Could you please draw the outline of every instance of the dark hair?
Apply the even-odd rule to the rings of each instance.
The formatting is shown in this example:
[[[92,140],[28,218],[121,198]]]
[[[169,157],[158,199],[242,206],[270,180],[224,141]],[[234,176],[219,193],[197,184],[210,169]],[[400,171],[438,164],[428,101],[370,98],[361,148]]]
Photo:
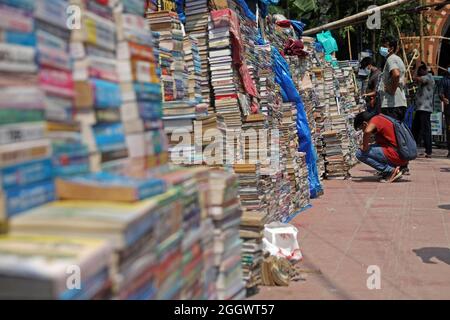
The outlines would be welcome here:
[[[363,69],[367,68],[368,65],[373,65],[373,59],[370,57],[367,57],[363,58],[360,64],[361,69]]]
[[[418,70],[421,71],[427,72],[428,70],[427,66],[426,64],[422,62],[423,63],[419,66]]]
[[[393,50],[396,51],[398,47],[398,43],[397,39],[391,36],[384,36],[382,39],[381,43],[384,44],[384,43],[388,43],[390,48],[391,47],[395,49]]]
[[[356,115],[354,121],[354,126],[355,130],[360,130],[358,129],[362,126],[363,122],[368,122],[376,115],[372,113],[367,111],[365,111]]]

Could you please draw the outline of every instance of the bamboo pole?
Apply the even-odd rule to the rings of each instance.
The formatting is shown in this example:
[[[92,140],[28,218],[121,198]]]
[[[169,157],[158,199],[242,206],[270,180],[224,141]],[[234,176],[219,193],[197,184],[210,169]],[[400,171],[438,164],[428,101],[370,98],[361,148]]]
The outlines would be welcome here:
[[[332,22],[319,27],[307,30],[302,34],[307,35],[313,35],[320,32],[324,30],[331,30],[339,28],[345,26],[354,21],[362,19],[368,17],[374,13],[374,9],[369,9],[354,15]],[[397,0],[378,7],[380,11],[393,8],[409,2],[418,1],[416,0]]]
[[[350,60],[353,60],[352,55],[352,50],[351,41],[350,34],[350,30],[348,27],[347,32],[348,44],[349,54]]]

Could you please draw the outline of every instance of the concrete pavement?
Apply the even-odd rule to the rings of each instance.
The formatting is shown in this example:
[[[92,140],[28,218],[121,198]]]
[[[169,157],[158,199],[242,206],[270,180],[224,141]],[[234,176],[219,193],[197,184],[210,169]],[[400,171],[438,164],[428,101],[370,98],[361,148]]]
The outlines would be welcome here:
[[[430,159],[419,159],[411,163],[411,175],[394,184],[383,184],[376,181],[372,169],[364,165],[359,165],[352,170],[353,179],[345,181],[325,181],[325,195],[313,202],[313,208],[299,215],[293,222],[300,230],[299,243],[304,256],[301,267],[304,271],[305,280],[294,282],[287,288],[264,287],[253,299],[450,299],[450,160],[445,158],[444,150],[436,150],[437,157]],[[379,266],[381,289],[368,290],[367,283],[369,266]]]

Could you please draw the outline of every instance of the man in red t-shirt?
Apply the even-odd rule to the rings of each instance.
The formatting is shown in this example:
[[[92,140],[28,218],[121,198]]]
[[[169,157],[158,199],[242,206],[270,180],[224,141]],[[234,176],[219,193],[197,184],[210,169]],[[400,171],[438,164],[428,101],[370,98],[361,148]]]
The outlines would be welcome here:
[[[402,159],[397,152],[397,144],[394,126],[391,121],[386,118],[382,115],[375,115],[366,111],[359,114],[355,117],[354,125],[356,130],[364,130],[363,144],[360,150],[357,151],[356,156],[359,160],[377,170],[382,176],[382,182],[394,182],[401,178],[402,174],[401,167],[406,166],[409,162]],[[375,144],[369,145],[372,135],[375,135]]]

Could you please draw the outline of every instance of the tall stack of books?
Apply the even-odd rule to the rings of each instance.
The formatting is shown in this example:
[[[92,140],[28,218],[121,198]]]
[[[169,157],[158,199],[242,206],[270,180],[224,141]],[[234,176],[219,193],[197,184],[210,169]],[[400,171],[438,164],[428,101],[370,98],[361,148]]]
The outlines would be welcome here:
[[[76,92],[75,103],[77,114],[77,119],[81,122],[83,138],[91,153],[91,169],[95,171],[110,170],[108,166],[120,160],[126,161],[128,154],[123,124],[120,117],[120,109],[122,105],[122,99],[117,66],[117,27],[114,22],[113,3],[106,1],[101,2],[81,0],[71,0],[72,3],[77,5],[82,9],[81,28],[73,28],[71,36],[71,50],[72,56],[75,60],[74,71],[75,88]]]
[[[208,0],[192,0],[190,1],[186,1],[185,6],[186,23],[185,26],[186,32],[191,36],[197,39],[198,43],[198,48],[201,65],[201,91],[203,103],[207,105],[209,112],[213,112],[210,101],[211,96],[209,80],[210,76],[209,74],[208,51],[208,17],[209,15]]]
[[[218,299],[222,300],[241,299],[245,298],[246,293],[243,278],[241,257],[242,249],[242,240],[240,239],[239,228],[241,221],[242,212],[238,196],[237,181],[234,175],[220,171],[211,171],[208,201],[209,213],[214,225],[214,244],[215,264],[217,272],[217,277],[216,286]]]
[[[0,153],[0,231],[6,229],[8,219],[26,210],[53,200],[55,196],[52,163],[50,159],[51,153],[51,143],[46,137],[45,110],[46,101],[40,85],[43,79],[43,75],[38,73],[36,40],[34,12],[36,3],[32,1],[0,1],[0,8]]]
[[[69,1],[56,1],[46,0],[36,2],[36,8],[35,12],[38,61],[40,68],[39,74],[41,87],[46,96],[46,115],[48,135],[52,142],[54,171],[56,176],[70,176],[87,173],[90,169],[89,158],[89,150],[82,140],[80,124],[75,119],[74,105],[75,89],[73,78],[73,65],[69,50],[70,32],[66,25],[66,11]]]
[[[163,130],[161,86],[158,71],[158,62],[156,58],[155,43],[149,25],[144,17],[144,1],[133,0],[133,2],[123,1],[122,10],[116,11],[116,24],[118,28],[118,48],[117,53],[121,92],[123,103],[121,110],[121,118],[124,128],[129,156],[129,163],[132,168],[151,169],[168,162],[167,147],[167,140]]]
[[[152,30],[159,33],[159,52],[162,77],[161,78],[163,91],[163,116],[165,131],[169,139],[170,148],[168,152],[175,153],[182,153],[183,159],[179,160],[184,164],[194,163],[195,159],[195,148],[193,144],[193,121],[196,117],[197,108],[197,100],[189,101],[187,88],[188,80],[188,70],[184,60],[183,41],[184,37],[181,23],[176,12],[168,11],[159,11],[157,12],[148,12],[147,18]],[[183,137],[188,136],[181,141],[177,138],[181,135]]]
[[[344,153],[342,149],[342,140],[341,133],[336,131],[326,131],[323,133],[324,145],[325,152],[324,155],[326,168],[326,172],[325,174],[327,179],[346,179],[348,172],[348,168],[346,164],[345,159]]]
[[[235,164],[233,167],[238,178],[239,188],[239,196],[243,210],[241,226],[241,237],[244,241],[243,245],[242,258],[244,277],[246,282],[247,294],[253,294],[261,283],[260,273],[260,269],[262,258],[262,232],[265,224],[268,218],[266,200],[260,173],[260,163],[256,164]]]
[[[111,296],[110,266],[112,250],[108,242],[102,240],[76,237],[31,235],[10,235],[0,236],[0,299],[45,299],[74,300],[107,299]],[[74,281],[70,281],[68,275],[73,277]],[[79,275],[78,281],[74,275]]]
[[[199,105],[203,99],[201,91],[201,60],[199,52],[198,40],[194,37],[190,36],[186,36],[183,43],[184,57],[188,72],[187,95],[188,100],[197,102]],[[203,112],[198,113],[203,113],[208,111],[206,106],[206,110],[202,110]]]

